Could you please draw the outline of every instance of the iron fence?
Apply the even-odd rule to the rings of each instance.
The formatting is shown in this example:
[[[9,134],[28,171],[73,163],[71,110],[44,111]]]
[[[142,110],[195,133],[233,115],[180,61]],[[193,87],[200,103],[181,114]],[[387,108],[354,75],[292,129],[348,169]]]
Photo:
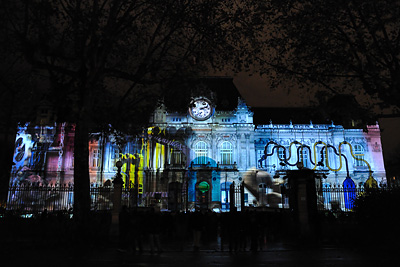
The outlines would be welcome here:
[[[396,190],[400,189],[398,185],[389,186],[385,184],[379,186],[375,188],[366,188],[362,185],[351,187],[344,186],[339,184],[334,184],[330,185],[324,185],[321,187],[317,187],[317,207],[319,211],[340,211],[349,212],[353,210],[354,206],[354,201],[360,196],[364,194],[368,191],[370,192],[375,191],[383,192],[388,191]]]
[[[354,200],[365,192],[364,186],[347,187],[339,184],[334,184],[330,185],[325,185],[317,189],[317,210],[322,211],[330,210],[335,212],[338,211],[343,211],[348,212],[353,210],[354,206]]]
[[[29,184],[10,185],[9,187],[6,210],[13,211],[23,214],[35,214],[43,212],[45,210],[51,212],[63,210],[64,211],[72,210],[74,201],[74,185],[51,185]],[[91,184],[90,189],[91,211],[111,211],[113,207],[113,198],[114,190],[113,186],[100,186],[96,184]],[[123,188],[121,196],[121,205],[125,205],[129,207],[148,205],[154,204],[142,195],[138,195],[133,188]],[[151,192],[155,196],[152,198],[156,199],[158,193],[160,194],[160,199],[166,200],[168,198],[162,194],[165,192]]]
[[[382,185],[377,188],[371,188],[367,189],[362,185],[351,187],[344,186],[340,184],[328,184],[316,187],[317,201],[317,211],[328,211],[339,212],[337,211],[349,212],[353,211],[356,199],[363,194],[366,193],[366,190],[387,191],[400,188],[397,186],[388,186]],[[291,190],[289,186],[283,186],[280,193],[274,192],[270,193],[268,189],[263,193],[259,195],[258,203],[265,207],[276,208],[281,208],[285,209],[290,208],[290,200],[289,199],[291,195],[295,196],[297,194],[291,194]],[[231,200],[230,206],[234,205],[238,211],[243,210],[243,207],[248,207],[252,204],[247,202],[241,185],[237,185],[231,190],[234,190],[232,195],[235,196]]]
[[[50,211],[69,210],[73,208],[74,198],[74,189],[73,185],[48,185],[23,184],[9,186],[8,197],[6,206],[6,210],[16,211],[22,214],[34,213],[39,213],[45,210]],[[354,206],[354,200],[361,195],[364,194],[366,189],[362,186],[348,187],[332,184],[334,185],[326,185],[316,188],[317,198],[317,209],[320,211],[340,211],[349,212],[353,210]],[[113,203],[112,204],[114,190],[113,186],[105,186],[91,185],[90,189],[91,209],[95,211],[112,211]],[[129,207],[138,206],[147,206],[156,204],[149,200],[150,195],[146,193],[139,197],[132,189],[122,189],[121,204]],[[230,188],[229,199],[230,208],[235,207],[237,211],[241,211],[252,204],[247,201],[242,184],[239,185],[234,185]],[[274,208],[289,208],[289,204],[290,188],[285,188],[281,194],[274,193],[269,195],[267,190],[264,198],[266,199],[265,205]],[[154,192],[155,195],[160,194],[160,200],[164,200],[166,206],[168,201],[168,197],[162,195],[162,192]],[[183,200],[178,203],[175,209],[187,209]],[[386,187],[382,186],[373,190],[392,190],[394,187]],[[181,199],[184,199],[186,192],[183,187]],[[270,200],[275,198],[274,202]],[[172,207],[166,207],[167,209]]]
[[[13,185],[9,186],[6,210],[16,211],[22,214],[31,213],[39,213],[45,210],[49,211],[70,210],[73,208],[74,198],[74,189],[73,185],[48,185],[26,184],[21,184],[19,185]],[[90,189],[91,207],[92,210],[112,210],[112,201],[113,187],[91,185]]]

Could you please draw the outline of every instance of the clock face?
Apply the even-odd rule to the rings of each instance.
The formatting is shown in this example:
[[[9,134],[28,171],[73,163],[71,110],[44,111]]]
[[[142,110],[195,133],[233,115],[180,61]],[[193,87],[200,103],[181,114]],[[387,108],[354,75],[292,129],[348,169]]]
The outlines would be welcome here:
[[[211,104],[210,101],[204,98],[200,98],[192,101],[189,108],[189,112],[192,117],[197,120],[205,120],[211,117],[213,113],[213,109]]]

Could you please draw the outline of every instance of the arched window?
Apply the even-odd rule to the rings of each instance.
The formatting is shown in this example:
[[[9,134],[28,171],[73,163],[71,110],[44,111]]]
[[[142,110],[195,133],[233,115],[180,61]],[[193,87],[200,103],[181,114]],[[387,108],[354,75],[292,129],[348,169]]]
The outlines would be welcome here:
[[[222,164],[233,164],[233,157],[232,159],[233,151],[232,144],[229,142],[226,141],[222,142],[220,149],[221,163]]]
[[[196,143],[194,151],[195,151],[195,159],[196,157],[198,161],[196,162],[199,164],[207,164],[207,160],[208,148],[207,144],[203,141],[198,141],[200,142]]]
[[[353,153],[355,157],[354,160],[354,166],[357,167],[361,167],[365,166],[364,159],[364,150],[363,146],[359,144],[355,144],[353,148]]]

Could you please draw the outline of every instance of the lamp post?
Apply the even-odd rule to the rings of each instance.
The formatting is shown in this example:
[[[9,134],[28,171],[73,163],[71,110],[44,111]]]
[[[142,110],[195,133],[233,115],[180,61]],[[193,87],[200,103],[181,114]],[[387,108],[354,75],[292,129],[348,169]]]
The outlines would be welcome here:
[[[229,190],[227,188],[227,169],[228,168],[224,167],[225,173],[225,189],[224,187],[225,193],[225,207],[226,211],[228,209],[228,205],[230,205],[229,198],[229,192],[228,194]]]

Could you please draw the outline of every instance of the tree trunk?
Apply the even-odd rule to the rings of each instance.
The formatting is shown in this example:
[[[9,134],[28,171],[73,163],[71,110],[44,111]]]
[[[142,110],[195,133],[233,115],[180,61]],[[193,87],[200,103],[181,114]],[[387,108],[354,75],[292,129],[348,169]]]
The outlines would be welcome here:
[[[17,123],[12,119],[14,114],[15,108],[14,104],[16,96],[13,92],[10,100],[6,97],[2,99],[1,105],[6,108],[7,111],[6,114],[2,114],[1,119],[3,122],[4,128],[0,130],[0,135],[2,138],[0,142],[1,147],[0,158],[0,207],[5,207],[7,201],[9,184],[11,175],[10,175],[12,168],[13,164],[14,148],[16,137],[17,127]]]
[[[79,115],[78,121],[76,123],[74,145],[74,215],[75,219],[79,222],[85,222],[90,211],[90,181],[88,160],[89,160],[89,123],[88,115],[85,109],[82,109],[82,111]]]
[[[10,181],[10,175],[12,167],[13,161],[12,162],[13,156],[15,139],[16,127],[10,123],[6,123],[3,133],[0,133],[2,136],[1,145],[2,149],[0,153],[0,167],[1,165],[0,172],[0,207],[2,206],[4,207],[7,201],[8,192],[8,188]]]

